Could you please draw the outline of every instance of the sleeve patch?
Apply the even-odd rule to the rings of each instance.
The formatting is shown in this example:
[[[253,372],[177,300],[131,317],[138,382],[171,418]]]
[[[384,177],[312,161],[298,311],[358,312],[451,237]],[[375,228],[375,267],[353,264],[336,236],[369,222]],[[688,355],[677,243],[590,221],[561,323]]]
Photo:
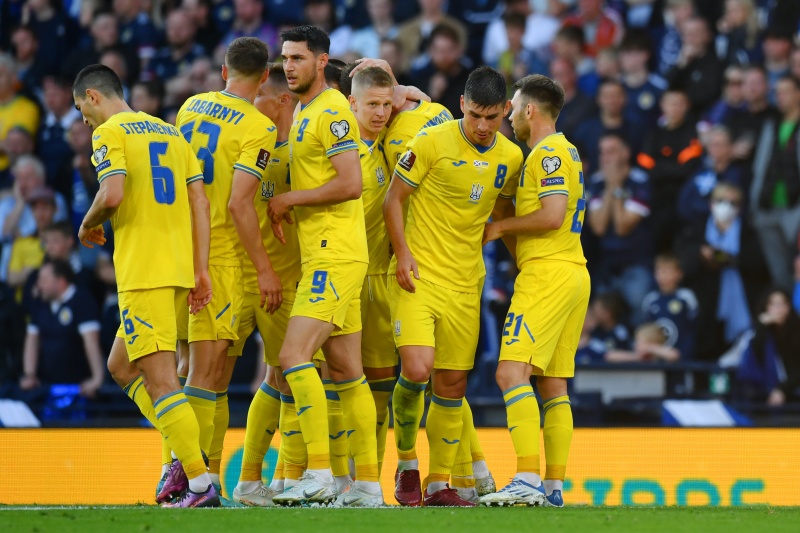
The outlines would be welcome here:
[[[109,160],[105,160],[107,161],[104,161],[98,165],[97,165],[95,169],[98,173],[107,168],[111,166],[111,161]]]
[[[98,165],[104,160],[108,152],[108,149],[106,145],[102,145],[102,146],[95,150],[93,156],[95,160],[95,164]]]
[[[335,121],[330,124],[330,129],[334,136],[335,136],[340,140],[347,135],[350,131],[350,126],[347,120],[341,120],[339,121]]]
[[[565,185],[565,179],[562,177],[556,177],[552,178],[545,178],[541,180],[541,187],[558,186],[558,185],[562,186]]]
[[[546,157],[542,159],[542,166],[545,171],[547,175],[551,174],[556,171],[560,168],[562,163],[560,158],[557,156],[550,157]]]
[[[271,155],[269,151],[263,148],[259,152],[256,161],[256,167],[260,168],[261,170],[265,170],[269,161]]]
[[[407,171],[411,171],[415,163],[416,159],[416,155],[409,149],[402,157],[399,161],[398,164],[401,168]]]

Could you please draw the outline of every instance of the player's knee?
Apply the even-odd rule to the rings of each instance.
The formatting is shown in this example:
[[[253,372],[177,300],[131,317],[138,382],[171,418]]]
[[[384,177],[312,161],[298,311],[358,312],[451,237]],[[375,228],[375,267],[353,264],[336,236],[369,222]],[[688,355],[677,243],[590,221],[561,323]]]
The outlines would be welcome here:
[[[508,365],[503,365],[501,362],[496,372],[496,381],[501,391],[503,391],[526,382],[524,378],[512,367]]]
[[[408,380],[418,383],[424,383],[428,381],[430,376],[430,370],[422,365],[410,365],[408,366],[403,366],[401,372],[402,376]]]

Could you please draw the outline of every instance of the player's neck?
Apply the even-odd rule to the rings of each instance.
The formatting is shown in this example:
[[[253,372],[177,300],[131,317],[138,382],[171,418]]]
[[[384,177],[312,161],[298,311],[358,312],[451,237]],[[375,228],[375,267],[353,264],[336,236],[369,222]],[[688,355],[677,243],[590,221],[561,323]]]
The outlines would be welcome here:
[[[277,135],[276,140],[279,144],[288,140],[291,127],[293,120],[293,114],[294,106],[281,111],[278,115],[275,123],[277,130]]]
[[[547,123],[539,123],[541,124],[532,123],[530,135],[528,142],[528,147],[532,149],[547,136],[555,134],[556,132],[555,124],[552,121]]]
[[[297,94],[299,102],[302,106],[306,105],[319,95],[323,91],[328,88],[323,72],[319,72],[316,80],[304,94]]]
[[[119,113],[134,112],[124,100],[120,99],[116,99],[112,100],[107,100],[104,104],[101,110],[101,117],[105,123],[107,121],[113,116]]]
[[[359,123],[359,130],[360,138],[364,141],[373,142],[377,140],[379,133],[374,133],[370,131]]]
[[[226,85],[225,92],[245,99],[252,103],[254,102],[258,88],[258,84],[250,81],[244,81],[229,79]]]

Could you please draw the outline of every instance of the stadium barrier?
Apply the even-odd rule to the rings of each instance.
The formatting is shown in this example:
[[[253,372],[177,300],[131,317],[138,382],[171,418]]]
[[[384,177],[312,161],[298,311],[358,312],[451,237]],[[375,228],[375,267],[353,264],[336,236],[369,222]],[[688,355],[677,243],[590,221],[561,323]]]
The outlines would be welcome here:
[[[734,506],[760,504],[800,506],[800,482],[797,478],[799,430],[789,429],[577,429],[574,436],[565,486],[565,499],[569,505],[673,505]],[[58,504],[111,505],[151,503],[160,469],[160,436],[153,429],[2,429],[0,433],[0,471],[4,475],[0,487],[0,504]],[[515,455],[507,429],[480,429],[479,434],[490,468],[500,487],[514,474]],[[223,494],[230,497],[237,480],[241,463],[244,429],[231,429],[227,435],[222,466]],[[390,430],[381,482],[387,502],[393,504],[393,478],[396,455]],[[264,478],[270,481],[277,457],[277,436],[264,462]],[[423,429],[418,440],[422,473],[427,471],[427,443]]]

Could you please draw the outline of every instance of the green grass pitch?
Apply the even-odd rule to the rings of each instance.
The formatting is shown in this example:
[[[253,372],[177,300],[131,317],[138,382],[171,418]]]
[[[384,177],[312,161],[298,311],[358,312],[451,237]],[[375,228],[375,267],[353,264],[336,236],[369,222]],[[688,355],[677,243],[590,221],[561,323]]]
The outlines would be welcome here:
[[[166,532],[170,533],[265,532],[283,533],[306,532],[386,533],[396,531],[413,533],[444,532],[460,533],[593,532],[611,533],[620,532],[681,532],[721,533],[744,532],[797,533],[800,529],[800,508],[751,507],[747,508],[621,508],[576,507],[562,509],[538,508],[414,509],[235,509],[168,510],[145,506],[133,507],[28,507],[0,506],[0,532],[5,533],[27,532],[88,533]]]

